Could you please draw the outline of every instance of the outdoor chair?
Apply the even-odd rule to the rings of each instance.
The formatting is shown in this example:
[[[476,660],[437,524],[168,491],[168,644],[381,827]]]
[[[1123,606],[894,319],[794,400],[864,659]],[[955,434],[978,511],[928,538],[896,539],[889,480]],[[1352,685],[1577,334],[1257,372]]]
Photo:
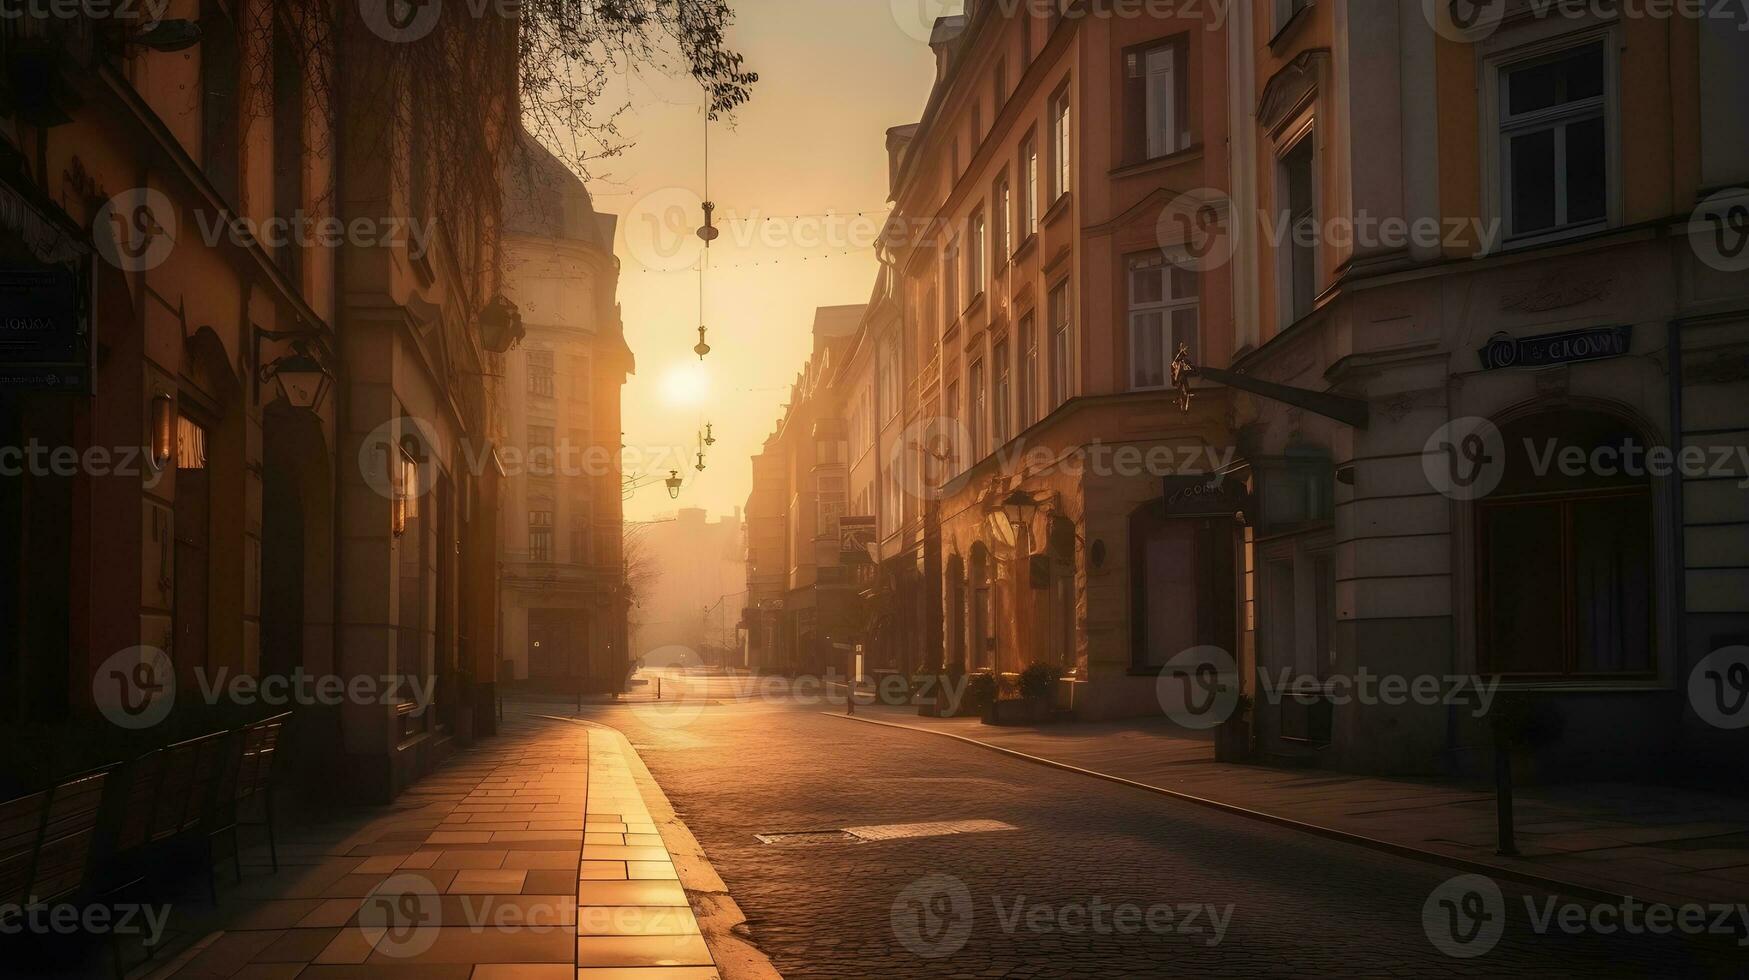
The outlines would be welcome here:
[[[105,769],[70,777],[50,789],[0,804],[0,916],[24,917],[32,907],[50,907],[67,903],[88,904],[96,900],[89,888],[106,789],[111,785],[111,770]],[[110,936],[115,971],[119,975],[122,968],[117,936]]]
[[[209,843],[221,835],[229,834],[232,846],[232,858],[236,880],[241,881],[241,864],[239,834],[241,825],[266,826],[273,871],[278,872],[276,833],[273,800],[273,785],[285,729],[292,715],[288,712],[250,724],[241,730],[234,767],[223,792],[215,796],[215,814],[208,831]],[[259,821],[243,821],[243,814],[252,806],[259,805],[261,816]]]

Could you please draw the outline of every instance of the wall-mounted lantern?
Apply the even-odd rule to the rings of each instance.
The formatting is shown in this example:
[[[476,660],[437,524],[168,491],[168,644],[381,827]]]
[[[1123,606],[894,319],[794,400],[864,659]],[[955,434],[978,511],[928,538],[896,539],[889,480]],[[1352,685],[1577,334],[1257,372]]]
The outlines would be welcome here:
[[[258,384],[278,383],[279,397],[295,408],[317,412],[334,382],[334,376],[311,350],[310,341],[322,335],[319,330],[270,331],[256,328],[254,332]],[[265,364],[260,363],[260,345],[262,340],[291,343],[292,352]]]
[[[664,481],[671,499],[678,499],[683,483],[683,481],[677,470],[671,470],[668,478]]]
[[[282,398],[294,408],[316,412],[334,383],[334,377],[308,350],[304,344],[300,343],[294,345],[293,353],[261,367],[262,382],[276,381]]]
[[[162,471],[169,463],[175,451],[174,438],[176,423],[174,400],[171,395],[162,393],[153,397],[150,410],[151,440],[151,464],[154,470]]]

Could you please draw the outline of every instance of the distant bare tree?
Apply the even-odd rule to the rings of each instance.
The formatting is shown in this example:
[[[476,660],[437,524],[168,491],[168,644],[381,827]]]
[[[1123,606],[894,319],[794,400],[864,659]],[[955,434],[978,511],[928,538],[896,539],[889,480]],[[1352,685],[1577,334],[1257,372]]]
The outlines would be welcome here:
[[[628,524],[624,526],[623,539],[624,584],[627,600],[634,605],[650,594],[661,575],[660,565],[641,533],[646,525]]]

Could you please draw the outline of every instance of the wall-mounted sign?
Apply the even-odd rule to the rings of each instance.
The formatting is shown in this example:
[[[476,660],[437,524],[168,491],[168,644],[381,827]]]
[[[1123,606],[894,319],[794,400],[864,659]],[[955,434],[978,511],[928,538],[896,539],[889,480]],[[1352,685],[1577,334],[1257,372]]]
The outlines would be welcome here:
[[[1494,335],[1478,352],[1483,369],[1536,368],[1623,356],[1631,350],[1632,330],[1631,326],[1607,326],[1520,338],[1503,333]]]
[[[1247,489],[1241,481],[1228,479],[1223,475],[1204,475],[1200,476],[1168,476],[1162,478],[1165,517],[1195,517],[1230,516],[1246,508]]]
[[[88,392],[91,375],[89,345],[85,334],[79,292],[82,277],[65,265],[0,269],[0,390],[49,390]]]
[[[842,516],[838,520],[841,557],[841,561],[846,564],[860,564],[872,562],[871,548],[877,541],[876,518],[872,516]]]

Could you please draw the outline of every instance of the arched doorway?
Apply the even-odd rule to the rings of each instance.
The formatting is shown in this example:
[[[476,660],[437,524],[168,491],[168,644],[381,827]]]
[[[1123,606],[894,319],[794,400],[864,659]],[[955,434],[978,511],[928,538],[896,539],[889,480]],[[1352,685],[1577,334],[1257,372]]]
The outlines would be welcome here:
[[[996,641],[994,634],[994,591],[992,586],[993,560],[989,550],[980,541],[972,547],[970,570],[972,593],[970,607],[971,620],[970,639],[972,646],[973,666],[977,669],[989,669],[995,666]]]
[[[331,674],[330,641],[331,510],[332,504],[331,468],[320,420],[314,415],[277,402],[263,412],[263,430],[260,675],[288,677],[300,668],[307,674]]]
[[[950,557],[947,564],[947,572],[949,600],[948,619],[946,630],[948,641],[948,654],[946,666],[964,668],[969,666],[966,645],[966,589],[964,563],[961,557],[956,554]]]

